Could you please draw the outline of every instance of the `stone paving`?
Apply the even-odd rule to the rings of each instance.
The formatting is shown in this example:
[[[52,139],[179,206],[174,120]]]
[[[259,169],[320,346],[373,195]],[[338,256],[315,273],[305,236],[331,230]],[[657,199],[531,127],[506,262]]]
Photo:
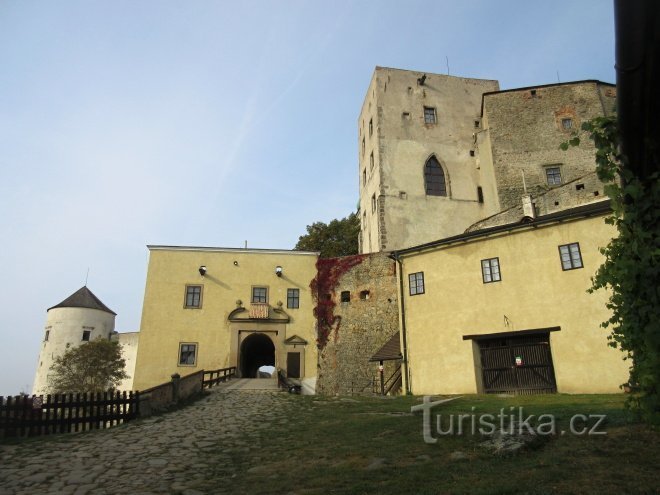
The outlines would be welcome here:
[[[270,425],[286,422],[286,404],[292,400],[290,395],[279,391],[271,379],[233,380],[212,390],[205,398],[178,410],[106,430],[44,437],[7,445],[0,444],[0,495],[60,493],[77,495],[92,494],[180,494],[187,495],[232,493],[232,479],[258,468],[260,439]]]

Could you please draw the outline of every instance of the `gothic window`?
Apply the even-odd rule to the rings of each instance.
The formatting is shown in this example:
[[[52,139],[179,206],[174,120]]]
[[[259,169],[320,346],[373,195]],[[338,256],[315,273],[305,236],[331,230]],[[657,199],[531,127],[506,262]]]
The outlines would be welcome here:
[[[447,190],[445,176],[444,172],[440,164],[436,158],[433,155],[425,164],[424,174],[426,194],[428,195],[441,196],[447,196]]]

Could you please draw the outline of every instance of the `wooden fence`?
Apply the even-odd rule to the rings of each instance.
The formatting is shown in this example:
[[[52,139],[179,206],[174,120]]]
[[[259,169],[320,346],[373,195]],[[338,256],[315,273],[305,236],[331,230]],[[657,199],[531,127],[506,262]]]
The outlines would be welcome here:
[[[204,372],[203,388],[210,388],[235,376],[236,372],[236,367],[230,367],[221,369],[205,371]]]
[[[140,392],[115,392],[64,394],[41,396],[30,396],[0,397],[0,438],[16,436],[34,436],[84,431],[108,428],[141,417],[164,411],[177,404],[201,393],[203,388],[209,388],[236,376],[236,366],[222,369],[204,371],[204,370],[182,377],[175,373],[170,381]]]
[[[32,396],[0,397],[0,438],[14,436],[33,436],[83,431],[107,428],[132,420],[139,415],[139,393],[135,392],[111,392],[93,393],[61,394],[42,396]]]

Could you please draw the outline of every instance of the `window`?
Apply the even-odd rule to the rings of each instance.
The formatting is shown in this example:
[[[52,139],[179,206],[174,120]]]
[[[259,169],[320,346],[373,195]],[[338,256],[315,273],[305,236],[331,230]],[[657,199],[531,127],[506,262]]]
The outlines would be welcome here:
[[[364,290],[360,292],[360,299],[363,300],[368,300],[370,296],[370,291],[368,290]]]
[[[548,185],[560,185],[562,181],[561,178],[561,172],[559,166],[545,167],[546,176]]]
[[[409,291],[410,295],[424,294],[424,279],[423,272],[418,272],[416,273],[409,274]]]
[[[46,330],[44,340],[46,343],[49,339],[49,336],[50,330]]]
[[[583,266],[580,249],[579,247],[579,243],[572,243],[565,245],[560,245],[559,247],[560,257],[562,265],[563,271],[575,269],[582,268]]]
[[[425,165],[424,174],[426,194],[428,195],[441,196],[447,196],[447,191],[444,171],[435,156],[431,156]]]
[[[299,304],[300,296],[299,289],[287,289],[287,308],[290,308],[295,309],[299,308]]]
[[[196,363],[196,350],[197,344],[187,343],[180,343],[179,360],[179,366],[194,366]]]
[[[201,308],[201,304],[202,286],[196,285],[187,285],[186,289],[185,308]]]
[[[369,124],[369,135],[371,138],[373,131],[373,123],[372,119],[370,119]]]
[[[370,155],[370,170],[373,170],[374,164],[374,155],[373,150]]]
[[[364,156],[365,150],[365,138],[363,138],[362,143],[362,153]]]
[[[82,336],[82,341],[88,341],[90,340],[91,332],[90,330],[84,330]]]
[[[375,212],[376,210],[376,199],[375,192],[372,196],[371,200],[372,212]]]
[[[484,203],[484,201],[483,190],[481,186],[478,186],[477,189],[478,202],[480,203]]]
[[[366,185],[367,176],[366,171],[366,167],[364,170],[363,168],[362,176],[363,186]]]
[[[267,303],[267,287],[252,287],[252,294],[251,303]]]
[[[489,283],[494,282],[501,281],[501,276],[499,262],[499,258],[493,258],[491,259],[486,259],[481,261],[482,271],[483,283]]]
[[[340,295],[340,300],[342,303],[346,303],[350,302],[350,291],[342,291]]]
[[[571,118],[562,118],[561,121],[562,128],[565,130],[569,130],[572,129],[573,126],[573,122]]]
[[[426,107],[425,105],[424,110],[424,120],[425,124],[436,124],[436,109],[433,107]]]

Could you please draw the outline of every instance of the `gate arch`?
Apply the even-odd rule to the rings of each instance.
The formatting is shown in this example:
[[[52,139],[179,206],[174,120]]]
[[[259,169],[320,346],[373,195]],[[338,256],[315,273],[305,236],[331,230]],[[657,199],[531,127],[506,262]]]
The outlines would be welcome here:
[[[256,378],[258,367],[266,365],[275,366],[275,346],[272,340],[266,335],[262,333],[254,333],[245,338],[240,346],[240,360],[239,367],[242,378]]]

